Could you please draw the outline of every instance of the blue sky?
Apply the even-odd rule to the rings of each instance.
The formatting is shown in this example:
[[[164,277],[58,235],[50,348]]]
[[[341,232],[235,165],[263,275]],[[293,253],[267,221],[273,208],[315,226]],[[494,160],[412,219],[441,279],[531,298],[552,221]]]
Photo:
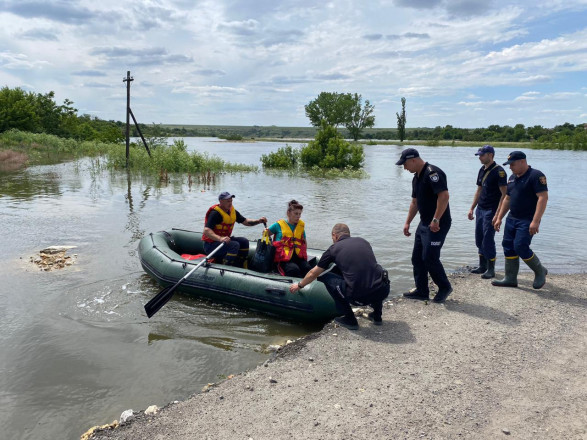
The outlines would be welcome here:
[[[567,122],[575,124],[587,122],[587,0],[518,1],[482,0],[339,0],[319,2],[312,0],[138,0],[132,1],[0,0],[0,86],[17,87],[40,93],[55,91],[58,103],[69,98],[80,112],[106,119],[125,120],[126,89],[122,79],[129,69],[133,77],[131,107],[139,122],[190,124],[309,126],[303,107],[322,91],[358,93],[375,105],[376,127],[397,127],[396,112],[401,111],[401,96],[406,98],[407,127],[453,126],[467,128],[518,124],[550,127]]]

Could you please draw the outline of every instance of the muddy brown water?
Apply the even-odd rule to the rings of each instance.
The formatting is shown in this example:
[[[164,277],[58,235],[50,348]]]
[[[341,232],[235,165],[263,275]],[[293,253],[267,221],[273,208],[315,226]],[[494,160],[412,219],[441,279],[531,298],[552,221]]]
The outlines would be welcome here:
[[[221,174],[211,186],[188,182],[187,176],[170,176],[170,182],[100,169],[87,159],[0,174],[0,314],[0,419],[4,438],[38,439],[77,438],[89,427],[117,419],[124,409],[143,409],[152,404],[162,406],[170,401],[184,399],[208,383],[253,367],[268,358],[267,347],[307,334],[321,327],[303,325],[178,295],[149,321],[142,306],[161,289],[142,272],[135,249],[139,239],[150,232],[173,227],[201,231],[205,212],[222,190],[236,193],[235,207],[247,217],[254,218],[264,215],[272,222],[284,216],[287,202],[294,197],[303,204],[309,246],[324,249],[330,244],[330,229],[335,222],[347,222],[353,234],[369,239],[381,264],[390,271],[393,295],[412,286],[410,257],[413,238],[404,238],[402,229],[410,199],[411,175],[394,165],[402,147],[377,145],[365,147],[368,180],[333,180],[277,173]],[[537,150],[527,151],[529,163],[547,174],[550,201],[533,248],[547,267],[554,272],[583,272],[587,266],[587,237],[580,232],[587,214],[582,193],[587,184],[587,152]],[[476,263],[472,223],[467,220],[479,163],[471,147],[417,147],[424,159],[443,168],[448,176],[453,225],[443,249],[443,261],[448,271]],[[284,145],[279,143],[230,143],[208,138],[188,138],[188,148],[222,156],[233,162],[259,164],[259,157]],[[76,246],[75,265],[45,273],[31,263],[29,258],[50,245]],[[236,227],[235,233],[255,239],[260,237],[261,227]],[[497,160],[503,162],[510,150],[498,149]]]

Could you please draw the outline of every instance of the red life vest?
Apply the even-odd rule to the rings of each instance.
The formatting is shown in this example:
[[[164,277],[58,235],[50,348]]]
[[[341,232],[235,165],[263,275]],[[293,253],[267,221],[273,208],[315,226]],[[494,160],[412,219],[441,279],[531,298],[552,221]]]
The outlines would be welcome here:
[[[276,249],[274,260],[276,262],[290,261],[293,255],[294,248],[298,257],[304,260],[307,260],[307,244],[304,238],[304,229],[305,223],[301,220],[299,220],[293,232],[285,220],[282,219],[277,222],[280,225],[282,237],[279,241],[274,241],[273,245]]]
[[[210,213],[214,210],[221,214],[223,221],[214,226],[214,232],[218,235],[223,237],[227,236],[230,237],[232,233],[233,228],[236,221],[236,211],[233,206],[229,215],[222,209],[221,209],[219,203],[210,207],[205,216],[205,225],[207,224]],[[211,243],[215,241],[211,239],[204,234],[202,234],[202,240]]]

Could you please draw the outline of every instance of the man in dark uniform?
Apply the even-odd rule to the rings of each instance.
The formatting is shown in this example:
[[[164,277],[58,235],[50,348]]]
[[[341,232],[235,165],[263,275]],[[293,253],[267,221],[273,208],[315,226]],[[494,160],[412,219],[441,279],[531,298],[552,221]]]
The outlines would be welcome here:
[[[509,156],[504,166],[509,164],[512,174],[508,180],[507,193],[494,224],[495,231],[500,230],[503,217],[509,212],[506,222],[502,244],[505,256],[505,277],[501,280],[493,280],[492,285],[501,286],[517,287],[517,277],[519,269],[519,256],[534,271],[535,275],[532,288],[539,289],[545,284],[548,271],[541,263],[537,256],[530,248],[533,236],[538,233],[541,219],[545,211],[548,200],[548,192],[546,176],[539,170],[531,168],[527,163],[525,154],[521,151],[513,151]]]
[[[367,241],[359,237],[351,237],[347,224],[338,223],[332,228],[332,237],[333,243],[322,255],[317,266],[310,270],[301,281],[290,286],[290,292],[294,293],[311,283],[327,269],[332,262],[343,276],[330,272],[324,275],[321,279],[332,297],[341,316],[334,318],[337,323],[352,330],[359,329],[358,322],[352,310],[351,304],[356,305],[369,305],[373,308],[373,312],[369,313],[368,318],[376,325],[382,325],[382,315],[383,301],[388,295],[390,291],[390,285],[387,272],[377,262],[371,246]]]
[[[490,145],[484,145],[475,154],[483,165],[479,171],[477,179],[477,190],[467,217],[471,220],[476,218],[475,229],[475,240],[479,255],[479,266],[470,272],[477,274],[482,274],[481,278],[488,279],[495,277],[495,267],[496,255],[494,220],[501,204],[506,195],[507,183],[506,171],[494,161],[495,149]]]
[[[405,236],[410,236],[409,227],[416,214],[420,212],[420,221],[416,231],[412,256],[413,271],[416,287],[409,292],[405,293],[404,297],[413,299],[424,300],[429,300],[428,273],[439,289],[433,300],[439,303],[444,302],[452,291],[452,287],[447,277],[440,259],[440,253],[446,236],[451,226],[451,218],[449,204],[449,196],[446,175],[441,169],[422,160],[417,150],[412,148],[403,150],[400,158],[395,164],[399,166],[403,165],[404,169],[414,174],[412,185],[412,199],[403,231]]]
[[[210,207],[205,218],[205,226],[203,232],[202,239],[204,242],[204,253],[209,254],[222,243],[226,245],[215,254],[217,260],[223,259],[222,264],[244,266],[249,250],[249,242],[247,238],[231,236],[235,222],[248,226],[252,226],[267,222],[266,217],[262,217],[256,220],[251,220],[241,215],[233,206],[233,198],[236,196],[225,191],[218,196],[219,203]]]

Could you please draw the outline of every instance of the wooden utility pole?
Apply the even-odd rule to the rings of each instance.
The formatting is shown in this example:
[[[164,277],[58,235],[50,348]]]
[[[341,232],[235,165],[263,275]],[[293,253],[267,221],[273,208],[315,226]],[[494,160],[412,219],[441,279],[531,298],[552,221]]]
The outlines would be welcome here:
[[[129,120],[130,114],[130,87],[131,83],[134,79],[130,75],[130,71],[127,71],[127,75],[126,78],[123,78],[123,82],[126,82],[127,95],[126,114],[126,167],[128,168],[129,157],[130,149],[130,118]]]
[[[130,71],[127,71],[127,76],[123,78],[123,82],[126,82],[127,93],[126,116],[126,167],[128,168],[129,157],[130,151],[130,117],[132,117],[133,121],[142,140],[148,154],[151,158],[150,150],[142,133],[141,133],[139,125],[131,109],[130,104],[130,83],[135,79],[130,76]]]

